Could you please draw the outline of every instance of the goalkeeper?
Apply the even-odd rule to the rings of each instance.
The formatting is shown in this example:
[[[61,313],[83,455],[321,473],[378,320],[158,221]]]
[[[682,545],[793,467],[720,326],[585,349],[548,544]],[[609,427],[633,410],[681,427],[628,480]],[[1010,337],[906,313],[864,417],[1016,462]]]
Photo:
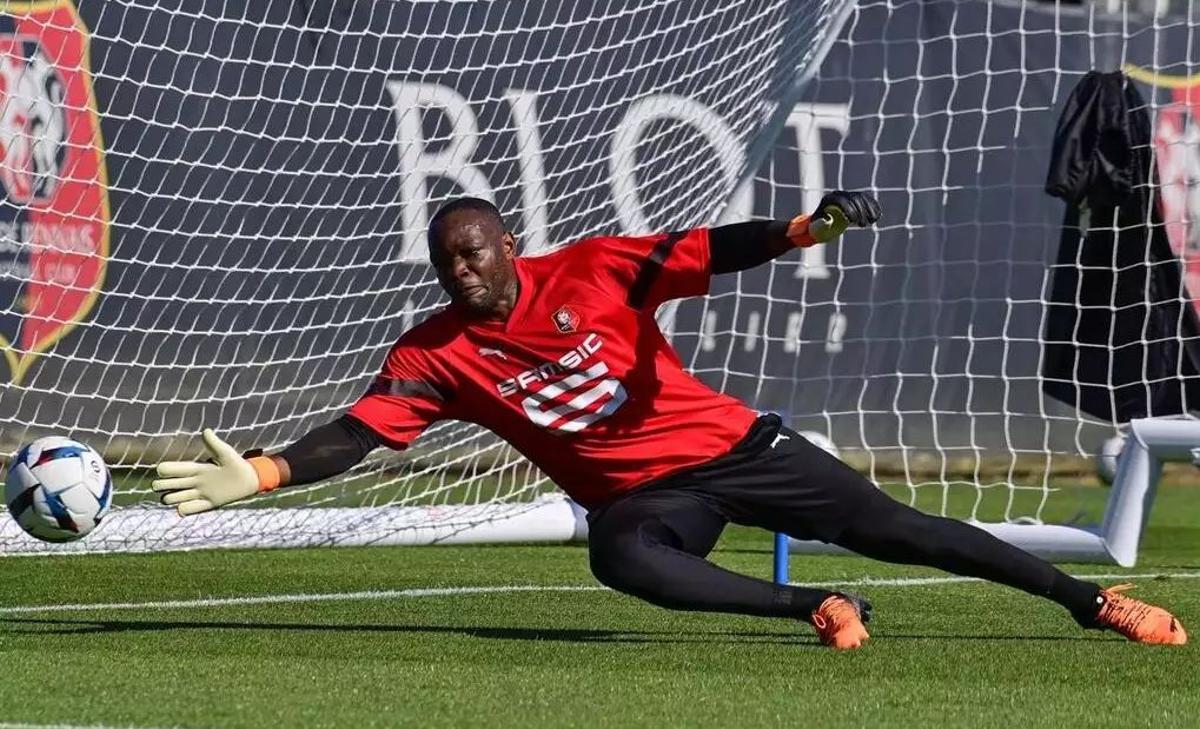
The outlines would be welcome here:
[[[806,441],[772,414],[761,415],[729,396],[718,394],[684,371],[653,316],[664,300],[706,294],[711,276],[751,269],[792,250],[837,239],[849,226],[872,226],[881,215],[877,200],[864,192],[826,194],[815,213],[783,221],[757,221],[641,237],[596,237],[539,257],[517,257],[515,240],[492,203],[460,197],[437,212],[428,229],[430,260],[451,304],[399,337],[370,388],[341,418],[313,430],[278,454],[243,457],[207,429],[203,435],[213,463],[163,462],[153,488],[182,515],[197,514],[278,487],[315,482],[347,471],[380,445],[402,450],[435,420],[471,421],[492,430],[523,453],[588,512],[590,564],[599,582],[665,608],[795,618],[812,624],[822,642],[839,649],[857,648],[866,640],[870,605],[858,595],[767,582],[731,572],[705,560],[728,522],[829,542],[882,561],[929,566],[1001,583],[1062,604],[1083,627],[1112,629],[1137,642],[1183,644],[1187,634],[1171,613],[1071,576],[965,522],[925,514],[890,498],[851,468]]]

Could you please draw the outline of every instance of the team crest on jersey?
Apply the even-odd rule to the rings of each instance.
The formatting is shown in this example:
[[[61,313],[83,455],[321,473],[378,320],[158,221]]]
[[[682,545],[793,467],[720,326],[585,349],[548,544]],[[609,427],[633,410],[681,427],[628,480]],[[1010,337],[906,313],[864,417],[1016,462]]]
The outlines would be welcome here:
[[[552,316],[552,320],[560,333],[571,333],[576,332],[580,322],[580,316],[570,307],[565,305],[557,309]]]
[[[102,285],[109,248],[109,208],[101,131],[90,73],[89,35],[70,0],[6,3],[0,6],[0,191],[5,201],[0,204],[0,346],[11,382],[20,382],[38,355],[50,349],[92,310]]]

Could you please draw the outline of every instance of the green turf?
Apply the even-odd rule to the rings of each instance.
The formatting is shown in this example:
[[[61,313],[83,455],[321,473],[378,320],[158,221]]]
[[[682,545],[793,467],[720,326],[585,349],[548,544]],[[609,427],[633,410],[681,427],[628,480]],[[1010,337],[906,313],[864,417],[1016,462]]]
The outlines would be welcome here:
[[[839,655],[817,645],[808,627],[784,621],[668,612],[607,591],[525,592],[241,606],[0,614],[0,722],[121,726],[644,726],[1195,726],[1200,715],[1200,653],[1195,649],[1134,646],[1108,634],[1080,631],[1057,607],[1003,588],[971,583],[858,588],[874,601],[873,640],[865,650]],[[593,585],[581,546],[510,546],[205,552],[155,555],[0,559],[0,603],[6,606],[117,602],[489,585]],[[1137,572],[1200,572],[1200,489],[1162,488]],[[794,557],[793,578],[800,581],[844,581],[862,578],[926,576],[938,573],[841,557]],[[728,567],[766,577],[770,567],[769,536],[737,528],[726,535],[713,558]],[[1139,580],[1138,596],[1173,607],[1186,624],[1200,625],[1200,579]],[[1125,572],[1109,566],[1075,565],[1073,573]]]

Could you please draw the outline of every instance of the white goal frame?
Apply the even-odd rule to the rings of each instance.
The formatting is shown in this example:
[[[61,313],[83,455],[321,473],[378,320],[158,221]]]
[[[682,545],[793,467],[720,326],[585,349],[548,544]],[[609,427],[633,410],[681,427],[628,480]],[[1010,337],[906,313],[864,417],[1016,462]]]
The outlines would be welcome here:
[[[1123,567],[1136,566],[1140,543],[1156,494],[1164,462],[1200,462],[1200,421],[1185,419],[1147,418],[1130,421],[1130,434],[1118,461],[1117,470],[1101,523],[1095,527],[1046,524],[968,522],[1009,543],[1044,559],[1057,562],[1114,563]],[[847,553],[842,548],[818,542],[790,539],[787,544],[789,553]]]
[[[394,546],[531,542],[558,543],[587,540],[586,510],[564,497],[551,495],[530,503],[459,506],[282,509],[278,508],[236,509],[184,518],[167,509],[127,509],[118,511],[86,541],[51,546],[25,539],[30,549],[17,549],[12,555],[94,551],[109,533],[119,540],[114,549],[131,552],[209,548],[276,548],[322,546]],[[1153,418],[1132,420],[1101,524],[1092,527],[1044,524],[969,522],[1020,548],[1048,560],[1060,562],[1114,563],[1123,567],[1135,567],[1141,538],[1151,511],[1164,462],[1200,462],[1200,420]],[[847,553],[843,549],[826,543],[789,539],[789,553]],[[0,526],[0,538],[19,538],[18,526],[10,520]],[[331,531],[330,524],[343,526]]]

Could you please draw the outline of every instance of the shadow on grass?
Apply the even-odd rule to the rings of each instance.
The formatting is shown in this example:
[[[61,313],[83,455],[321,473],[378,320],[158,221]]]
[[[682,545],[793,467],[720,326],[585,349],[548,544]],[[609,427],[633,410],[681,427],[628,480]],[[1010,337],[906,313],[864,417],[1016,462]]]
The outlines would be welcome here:
[[[68,635],[197,630],[229,630],[301,632],[425,634],[449,634],[481,639],[581,643],[669,644],[742,644],[791,645],[806,648],[823,648],[814,637],[799,630],[792,632],[708,631],[623,631],[600,629],[581,629],[424,625],[252,622],[210,621],[95,620],[50,618],[3,618],[0,623],[12,632],[42,635]],[[1077,635],[993,635],[877,633],[874,640],[1031,641],[1106,641],[1112,638],[1099,633],[1090,632]]]
[[[721,547],[714,550],[714,554],[743,554],[766,555],[773,554],[773,548],[735,547]]]
[[[191,630],[232,630],[306,632],[426,634],[454,634],[475,638],[530,641],[553,641],[583,643],[738,643],[810,645],[820,647],[813,637],[799,632],[709,632],[616,630],[426,625],[249,622],[207,621],[97,620],[42,618],[3,618],[0,624],[14,632],[42,635],[64,635]]]
[[[955,634],[889,634],[877,633],[873,635],[873,639],[882,641],[897,640],[979,641],[983,642],[994,641],[1023,641],[1086,642],[1127,642],[1118,638],[1113,634],[1108,634],[1092,631],[1075,635],[1011,635],[981,634],[977,635]]]

